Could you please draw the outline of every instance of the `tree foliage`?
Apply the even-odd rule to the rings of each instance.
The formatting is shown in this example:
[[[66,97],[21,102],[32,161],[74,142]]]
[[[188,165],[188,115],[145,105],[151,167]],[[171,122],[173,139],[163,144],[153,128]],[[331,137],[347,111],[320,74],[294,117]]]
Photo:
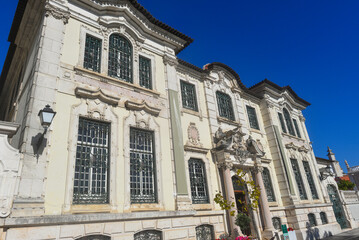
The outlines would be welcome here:
[[[347,180],[344,180],[340,179],[337,183],[339,190],[354,190],[355,184]]]

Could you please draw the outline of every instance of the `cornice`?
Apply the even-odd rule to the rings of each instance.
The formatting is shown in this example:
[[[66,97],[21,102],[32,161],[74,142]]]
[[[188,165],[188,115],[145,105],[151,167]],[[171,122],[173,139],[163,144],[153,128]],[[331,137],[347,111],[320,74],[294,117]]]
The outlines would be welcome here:
[[[70,17],[70,13],[67,7],[66,9],[65,9],[54,6],[51,4],[47,3],[45,6],[45,16],[47,17],[51,15],[52,16],[56,19],[61,20],[65,23],[63,24],[67,24]]]
[[[140,102],[129,100],[128,99],[125,103],[126,108],[130,110],[141,111],[143,110],[144,111],[152,115],[157,116],[158,116],[161,110],[160,108],[154,107],[150,105],[144,100],[143,100]]]

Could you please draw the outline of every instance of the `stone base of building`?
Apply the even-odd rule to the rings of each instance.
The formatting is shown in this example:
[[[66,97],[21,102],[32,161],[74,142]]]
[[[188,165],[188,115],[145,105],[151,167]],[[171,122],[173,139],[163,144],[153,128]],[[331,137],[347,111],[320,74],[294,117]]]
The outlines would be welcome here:
[[[134,239],[134,234],[147,230],[156,230],[162,232],[163,239],[187,239],[196,240],[196,227],[203,225],[212,225],[216,238],[225,232],[224,211],[205,211],[198,213],[195,211],[169,211],[167,212],[145,212],[118,214],[92,214],[70,215],[16,218],[8,218],[3,226],[4,232],[1,239],[22,239],[20,240],[35,239],[49,240],[58,239],[75,239],[86,236],[97,235],[109,236],[111,239],[122,240]]]

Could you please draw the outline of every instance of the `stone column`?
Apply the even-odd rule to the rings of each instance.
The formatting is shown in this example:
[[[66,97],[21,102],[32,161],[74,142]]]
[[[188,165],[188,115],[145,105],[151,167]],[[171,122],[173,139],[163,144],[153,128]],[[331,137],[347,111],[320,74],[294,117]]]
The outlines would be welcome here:
[[[221,163],[220,166],[220,170],[222,171],[225,189],[226,195],[226,199],[229,203],[234,202],[236,202],[235,196],[231,174],[230,169],[234,166],[230,163]],[[238,235],[243,235],[240,229],[235,223],[237,212],[236,204],[229,210],[228,211],[229,220],[231,235],[232,237],[236,237]],[[230,212],[234,211],[235,212],[234,216],[230,216]]]
[[[270,238],[274,235],[274,231],[275,231],[273,226],[272,219],[270,211],[265,188],[263,181],[262,175],[263,169],[262,164],[261,166],[260,161],[256,160],[255,166],[255,170],[254,170],[256,182],[261,190],[260,199],[260,208],[261,214],[263,218],[265,227],[262,236],[266,238]]]

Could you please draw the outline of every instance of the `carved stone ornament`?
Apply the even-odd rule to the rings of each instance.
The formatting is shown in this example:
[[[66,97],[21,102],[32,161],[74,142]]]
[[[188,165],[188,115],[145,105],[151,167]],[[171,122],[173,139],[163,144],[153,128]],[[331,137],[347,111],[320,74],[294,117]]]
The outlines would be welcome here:
[[[234,156],[239,163],[244,163],[250,155],[250,153],[247,149],[246,143],[243,138],[246,134],[242,132],[240,128],[238,128],[224,132],[220,127],[215,134],[214,139],[214,143],[216,144],[215,151],[222,150],[228,151],[229,152],[234,155]]]
[[[120,98],[104,92],[102,89],[98,88],[95,89],[88,87],[77,86],[75,90],[75,95],[78,97],[90,99],[97,99],[105,103],[116,106],[118,105]]]
[[[306,153],[310,150],[304,146],[302,146],[297,149],[299,150],[297,151],[302,152]]]
[[[169,55],[165,55],[163,58],[163,61],[165,65],[169,64],[168,65],[176,67],[178,64],[178,60],[176,58],[168,56]]]
[[[233,167],[233,162],[231,161],[222,161],[224,162],[219,162],[217,163],[217,167],[220,169],[232,169]]]
[[[292,142],[287,144],[284,146],[288,149],[291,149],[295,151],[299,148],[292,143],[294,142]]]
[[[52,16],[56,19],[61,20],[65,23],[63,24],[67,24],[70,17],[70,12],[67,10],[56,7],[50,4],[46,4],[45,7],[45,16],[47,17],[51,15]]]
[[[252,157],[257,157],[255,158],[262,157],[266,154],[265,153],[263,150],[263,146],[253,139],[250,135],[246,142],[247,148],[250,153]]]
[[[186,144],[187,145],[201,147],[204,145],[200,142],[200,137],[199,132],[195,124],[196,123],[190,123],[187,130],[188,136],[188,140]]]
[[[127,100],[125,103],[126,108],[130,110],[141,111],[143,110],[144,111],[152,115],[157,116],[158,116],[161,110],[161,109],[150,105],[144,100],[143,100],[140,102],[139,102],[132,100]]]

